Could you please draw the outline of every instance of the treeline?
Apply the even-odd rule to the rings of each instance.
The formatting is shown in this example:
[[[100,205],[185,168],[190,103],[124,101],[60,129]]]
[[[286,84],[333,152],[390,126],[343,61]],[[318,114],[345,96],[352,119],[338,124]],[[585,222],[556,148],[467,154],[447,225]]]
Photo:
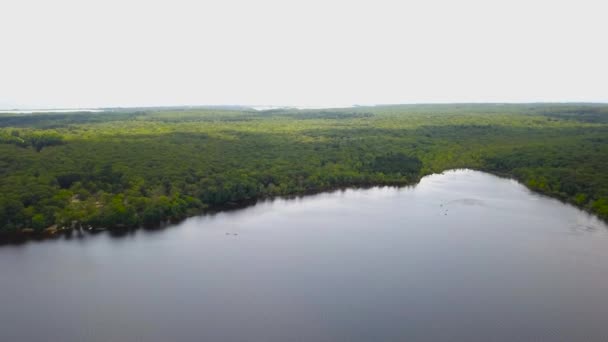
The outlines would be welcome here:
[[[591,152],[594,147],[590,144],[586,146],[571,146],[523,148],[489,157],[485,161],[484,170],[513,176],[532,190],[566,201],[593,212],[606,219],[608,218],[608,175],[598,170],[608,170],[608,149],[601,153]]]
[[[0,202],[0,224],[4,232],[16,232],[26,229],[40,231],[55,225],[59,227],[129,228],[141,226],[153,226],[167,220],[178,220],[209,209],[215,209],[269,197],[311,193],[348,186],[365,186],[381,184],[399,185],[408,184],[418,179],[422,165],[419,159],[401,154],[386,154],[361,165],[359,171],[346,169],[340,165],[338,159],[321,160],[319,164],[305,167],[300,163],[286,164],[269,164],[259,169],[219,169],[201,172],[190,168],[180,170],[181,166],[160,164],[157,170],[149,170],[139,173],[133,168],[126,173],[105,162],[97,166],[89,160],[80,163],[68,172],[63,172],[53,175],[49,172],[35,170],[31,176],[8,176],[18,181],[2,185],[7,190]],[[247,156],[242,156],[243,162],[247,163]]]

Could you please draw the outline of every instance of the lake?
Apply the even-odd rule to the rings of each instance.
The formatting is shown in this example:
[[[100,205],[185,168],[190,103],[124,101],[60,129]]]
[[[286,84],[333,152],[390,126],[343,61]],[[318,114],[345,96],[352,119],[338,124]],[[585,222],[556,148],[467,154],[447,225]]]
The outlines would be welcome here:
[[[20,109],[10,110],[11,109],[0,110],[0,114],[27,114],[48,113],[76,113],[85,112],[89,113],[102,112],[105,110],[101,109],[88,109],[84,108],[82,109],[32,109],[18,110]]]
[[[401,188],[378,188],[339,191],[298,198],[267,201],[243,209],[191,218],[162,230],[139,230],[117,238],[107,233],[0,247],[0,341],[607,341],[608,334],[608,226],[593,216],[566,204],[532,193],[517,182],[470,170],[457,170],[424,177],[417,186]]]

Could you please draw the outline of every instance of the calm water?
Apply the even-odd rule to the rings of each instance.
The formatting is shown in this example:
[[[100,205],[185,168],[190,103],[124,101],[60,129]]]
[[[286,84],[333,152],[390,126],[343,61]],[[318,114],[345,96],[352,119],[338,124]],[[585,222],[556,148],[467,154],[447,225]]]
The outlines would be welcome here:
[[[0,341],[607,341],[608,336],[608,227],[585,213],[554,200],[534,195],[515,182],[478,172],[461,170],[426,177],[415,188],[379,188],[328,193],[298,199],[269,201],[241,210],[190,219],[160,232],[139,231],[125,237],[113,238],[107,234],[0,247]]]

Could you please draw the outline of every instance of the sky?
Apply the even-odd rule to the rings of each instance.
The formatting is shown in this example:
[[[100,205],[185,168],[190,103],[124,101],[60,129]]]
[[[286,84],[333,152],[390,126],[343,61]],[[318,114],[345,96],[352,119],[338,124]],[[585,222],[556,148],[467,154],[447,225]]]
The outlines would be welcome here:
[[[336,106],[360,104],[464,102],[608,102],[608,1],[514,0],[334,1],[244,0],[200,1],[74,0],[0,0],[0,108],[74,108],[179,105],[228,105]]]

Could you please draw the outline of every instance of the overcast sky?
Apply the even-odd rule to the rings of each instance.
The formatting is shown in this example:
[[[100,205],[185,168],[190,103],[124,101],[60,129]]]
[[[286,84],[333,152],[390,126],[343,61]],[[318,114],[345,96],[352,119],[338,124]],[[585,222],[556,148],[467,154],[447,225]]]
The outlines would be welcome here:
[[[356,104],[431,102],[459,102],[608,101],[608,6],[606,1],[513,0],[383,1],[283,1],[224,0],[220,1],[48,0],[0,0],[0,107],[80,107],[225,104],[330,106]]]

